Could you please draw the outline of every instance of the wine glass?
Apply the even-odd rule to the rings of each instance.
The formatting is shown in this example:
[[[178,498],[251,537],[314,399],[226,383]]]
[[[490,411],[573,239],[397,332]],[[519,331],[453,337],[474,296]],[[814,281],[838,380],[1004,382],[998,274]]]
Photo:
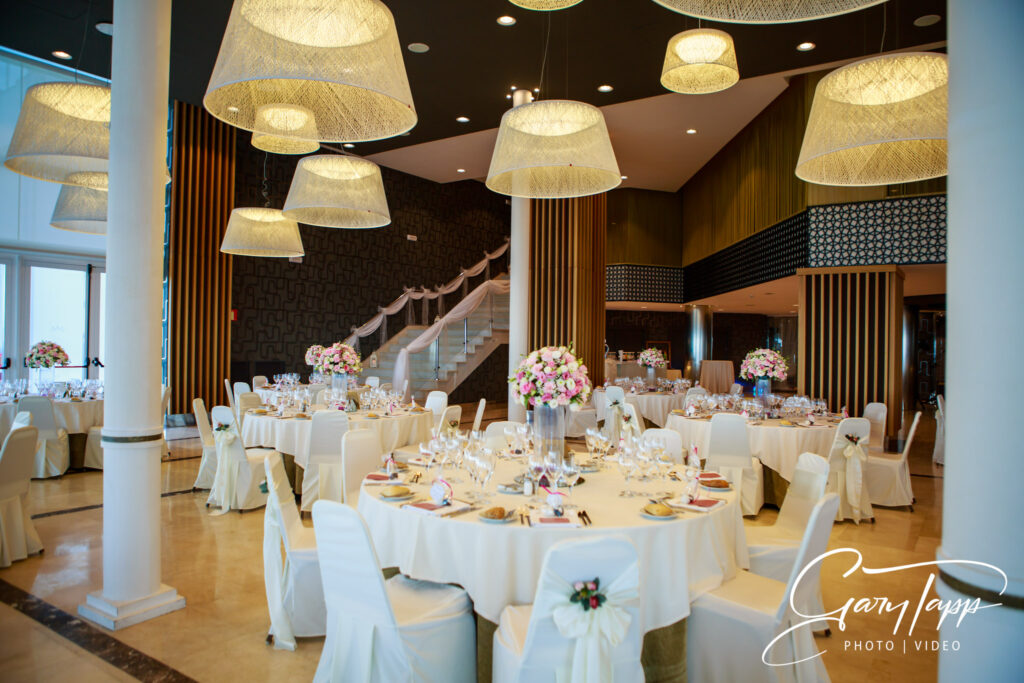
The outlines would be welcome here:
[[[555,451],[549,451],[544,458],[545,473],[547,477],[549,487],[553,488],[557,488],[558,484],[558,477],[560,473],[561,465],[561,456]]]
[[[497,461],[496,455],[492,449],[484,448],[477,455],[478,475],[477,479],[480,487],[480,492],[477,501],[483,503],[491,499],[486,490],[487,485],[494,473]]]
[[[528,455],[528,475],[534,483],[534,493],[535,497],[539,496],[540,481],[545,471],[545,464],[544,457],[541,453],[534,451],[530,451]]]
[[[616,462],[620,473],[625,478],[625,489],[618,494],[623,497],[633,497],[637,494],[630,489],[630,479],[636,468],[636,462],[634,458],[633,449],[630,447],[620,449]]]
[[[562,462],[561,469],[561,474],[562,478],[569,489],[569,496],[572,501],[573,489],[580,477],[580,467],[577,461],[574,453],[568,453]],[[564,507],[569,508],[576,508],[571,502]]]

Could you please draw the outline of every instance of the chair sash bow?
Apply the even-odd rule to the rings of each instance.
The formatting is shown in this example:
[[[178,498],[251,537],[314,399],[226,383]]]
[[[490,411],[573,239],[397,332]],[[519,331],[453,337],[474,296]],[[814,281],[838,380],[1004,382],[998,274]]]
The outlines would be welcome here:
[[[296,644],[289,616],[285,607],[283,597],[287,588],[290,569],[290,564],[286,555],[283,565],[281,557],[281,548],[283,541],[281,530],[281,520],[276,504],[269,501],[265,511],[263,554],[265,587],[271,622],[270,634],[274,636],[274,645],[275,649],[295,650]]]
[[[843,451],[845,462],[845,485],[848,503],[857,515],[857,519],[868,516],[867,511],[860,509],[862,495],[863,477],[862,472],[864,463],[868,460],[859,442],[851,442]]]
[[[237,475],[237,463],[231,454],[232,446],[238,438],[237,432],[233,427],[223,430],[219,430],[214,433],[217,452],[217,468],[214,480],[208,499],[208,504],[216,506],[220,509],[214,514],[223,514],[230,511],[232,503],[235,499]]]

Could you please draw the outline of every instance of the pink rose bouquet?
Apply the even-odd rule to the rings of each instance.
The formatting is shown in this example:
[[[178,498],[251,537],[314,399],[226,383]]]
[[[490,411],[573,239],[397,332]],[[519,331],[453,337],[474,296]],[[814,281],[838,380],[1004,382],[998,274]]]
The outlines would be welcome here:
[[[570,348],[552,346],[533,351],[521,363],[514,374],[508,380],[511,385],[514,398],[528,407],[543,405],[554,407],[586,404],[589,399],[592,389],[586,366],[577,359]]]
[[[788,365],[784,357],[777,352],[766,348],[752,350],[747,354],[741,365],[740,376],[744,379],[752,381],[763,378],[782,381],[787,378]]]
[[[316,366],[319,364],[320,358],[324,350],[323,345],[315,344],[308,348],[305,354],[305,363],[310,366]]]
[[[26,355],[25,360],[27,367],[32,368],[51,368],[57,366],[66,366],[69,361],[68,355],[61,346],[53,342],[43,340],[32,346]]]
[[[341,374],[356,375],[362,370],[359,354],[350,346],[337,341],[332,345],[322,350],[317,368],[325,374]]]
[[[661,350],[653,347],[642,350],[636,360],[640,365],[653,368],[661,368],[666,367],[667,363]]]

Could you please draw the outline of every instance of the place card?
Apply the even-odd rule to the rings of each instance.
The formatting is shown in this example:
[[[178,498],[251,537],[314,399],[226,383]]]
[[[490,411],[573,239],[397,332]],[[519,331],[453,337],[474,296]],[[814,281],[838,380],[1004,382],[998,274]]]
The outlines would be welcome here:
[[[564,515],[560,517],[537,510],[530,511],[530,522],[532,526],[558,527],[571,528],[583,526],[575,510],[567,510]]]

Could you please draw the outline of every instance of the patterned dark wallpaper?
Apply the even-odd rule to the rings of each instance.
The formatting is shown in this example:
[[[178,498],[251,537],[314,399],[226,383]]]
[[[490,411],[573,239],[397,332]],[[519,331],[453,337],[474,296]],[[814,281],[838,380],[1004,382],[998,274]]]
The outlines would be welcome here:
[[[733,361],[735,372],[739,373],[741,363],[748,352],[754,349],[766,347],[768,339],[768,316],[753,314],[714,313],[712,325],[712,359]]]
[[[274,258],[233,257],[232,307],[238,310],[238,321],[232,324],[232,378],[248,380],[254,372],[271,375],[276,372],[309,372],[302,357],[308,344],[341,341],[354,325],[360,325],[401,294],[403,286],[435,286],[453,279],[462,267],[468,267],[501,244],[509,233],[510,213],[504,197],[491,192],[477,181],[440,184],[384,168],[383,178],[392,220],[388,227],[368,230],[351,230],[300,226],[305,253],[302,264]],[[261,186],[264,154],[240,138],[236,171],[236,206],[262,206]],[[271,206],[282,207],[298,157],[269,155],[266,165]],[[405,325],[405,312],[390,316],[388,327],[393,334]],[[361,340],[363,358],[379,345],[378,334]],[[505,256],[492,263],[492,275],[508,270]],[[419,301],[415,304],[416,322],[422,321]],[[483,274],[471,280],[470,288],[483,280]],[[436,305],[430,305],[430,318],[436,314]],[[407,241],[407,234],[417,235],[417,241]],[[460,297],[454,293],[448,307]]]
[[[608,348],[612,351],[642,351],[650,341],[667,341],[671,343],[670,367],[683,369],[688,355],[689,317],[684,313],[608,310],[606,314],[606,332]]]
[[[684,269],[679,267],[627,264],[608,264],[606,268],[606,301],[642,301],[666,303],[684,303]]]

